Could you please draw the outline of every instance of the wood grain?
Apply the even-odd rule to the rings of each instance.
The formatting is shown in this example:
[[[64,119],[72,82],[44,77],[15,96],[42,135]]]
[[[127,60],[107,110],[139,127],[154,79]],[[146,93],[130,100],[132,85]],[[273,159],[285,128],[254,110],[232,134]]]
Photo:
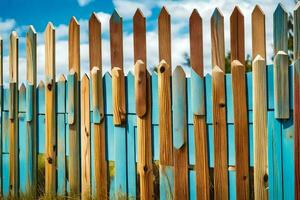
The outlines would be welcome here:
[[[108,184],[107,173],[106,148],[105,121],[103,103],[102,73],[102,57],[101,27],[101,23],[96,14],[93,13],[89,21],[89,29],[90,65],[92,84],[92,95],[93,105],[97,105],[99,113],[99,119],[96,123],[95,119],[93,124],[94,134],[94,169],[98,169],[100,170],[95,170],[96,198],[101,199],[101,198],[108,199]]]
[[[258,54],[253,61],[252,67],[253,73],[253,126],[254,148],[254,194],[256,199],[268,200],[268,182],[266,178],[268,175],[268,145],[267,112],[267,87],[266,66],[264,58]]]
[[[233,11],[230,17],[230,42],[231,58],[231,62],[234,60],[239,60],[244,66],[245,64],[245,50],[244,31],[244,17],[239,7],[237,6],[236,6]]]
[[[55,88],[55,31],[53,26],[50,22],[46,27],[45,34],[45,74],[46,78],[45,101],[45,135],[46,140],[45,143],[46,147],[45,166],[45,190],[46,194],[51,196],[56,194],[56,153],[57,155],[56,148],[56,116],[55,109],[56,105],[55,98],[56,93]]]
[[[274,37],[273,35],[274,45],[274,54],[275,56],[278,52],[279,51],[284,51],[286,54],[288,50],[288,17],[287,13],[285,9],[281,3],[279,3],[273,15],[273,31]]]
[[[94,134],[94,167],[95,171],[96,189],[96,197],[100,199],[108,199],[108,174],[107,170],[106,151],[106,144],[105,125],[105,121],[103,103],[103,96],[102,75],[101,71],[98,67],[94,67],[91,72],[92,86],[92,101],[93,105],[98,105],[99,113],[100,120],[96,122],[93,122]],[[93,107],[93,112],[95,110]]]
[[[138,60],[135,65],[134,71],[135,75],[135,92],[136,108],[136,112],[137,116],[142,117],[146,114],[147,110],[147,101],[146,97],[147,93],[147,70],[144,64],[141,60]]]
[[[289,117],[289,80],[288,75],[289,77],[288,70],[289,66],[288,65],[288,56],[285,52],[281,51],[280,51],[275,55],[274,62],[274,72],[273,70],[274,76],[274,102],[275,118],[280,119],[288,119]]]
[[[213,13],[210,23],[211,23],[211,48],[212,66],[219,66],[220,69],[225,72],[225,54],[224,25],[224,18],[221,12],[218,8],[216,8]]]
[[[294,52],[294,75],[293,79],[294,87],[294,151],[295,173],[295,198],[296,200],[300,200],[300,41],[300,2],[298,2],[294,10],[294,38],[293,42]]]
[[[164,61],[166,60],[162,60],[159,65],[158,70],[158,87],[159,113],[159,117],[160,149],[160,164],[163,165],[169,165],[169,166],[173,165],[173,151],[172,140],[171,113],[171,107],[170,74],[170,68],[169,64]]]
[[[237,199],[250,199],[249,182],[249,151],[248,126],[247,109],[246,88],[246,84],[245,67],[239,60],[235,60],[231,63],[232,81],[232,90],[234,110],[234,122],[235,144],[235,148],[236,170],[236,183]]]
[[[121,125],[125,123],[126,119],[126,114],[125,95],[122,94],[126,92],[123,90],[124,86],[124,73],[122,69],[118,67],[114,67],[112,70],[112,88],[113,104],[114,124],[117,125]]]
[[[226,116],[226,109],[225,86],[225,75],[221,68],[215,65],[212,72],[212,79],[213,113],[213,118],[214,140],[214,199],[229,199],[228,192],[228,172],[227,167],[228,169],[227,152],[227,139]]]
[[[266,57],[266,43],[265,24],[265,15],[260,6],[256,5],[252,12],[251,18],[252,24],[252,57],[254,58],[258,55],[265,59]]]
[[[89,23],[89,54],[90,66],[90,70],[92,70],[94,66],[95,66],[99,67],[100,71],[102,68],[102,51],[101,44],[102,46],[101,39],[101,23],[99,19],[98,18],[96,13],[94,13],[90,16]]]
[[[197,199],[210,199],[209,192],[209,173],[208,164],[207,141],[206,124],[204,94],[204,85],[199,83],[201,82],[203,83],[203,46],[202,23],[202,19],[197,10],[195,8],[191,15],[189,20],[190,34],[190,59],[192,70],[191,81],[192,95],[192,99],[194,130],[195,152],[195,160],[196,182],[196,191]]]
[[[174,199],[189,199],[188,174],[188,159],[187,136],[187,117],[186,112],[187,114],[186,101],[186,79],[185,74],[181,66],[177,66],[174,71],[172,77],[172,82],[173,106],[172,104],[173,110],[173,130],[174,166]]]
[[[200,77],[203,77],[203,44],[202,25],[202,19],[197,10],[195,9],[194,9],[189,19],[189,23],[190,43],[190,62],[191,66]]]
[[[19,175],[18,171],[19,167],[19,151],[18,124],[19,126],[18,119],[18,63],[18,37],[17,33],[13,31],[10,36],[9,59],[9,71],[10,93],[10,111],[9,109],[10,115],[9,125],[10,141],[9,150],[10,159],[9,164],[10,162],[9,186],[10,184],[9,194],[12,196],[17,196],[19,188],[18,186],[19,180]]]
[[[26,35],[26,47],[27,69],[27,86],[32,88],[32,94],[26,93],[26,96],[30,95],[32,101],[28,102],[29,98],[26,98],[27,115],[31,115],[29,120],[27,120],[26,126],[28,138],[26,150],[29,165],[27,175],[28,173],[28,187],[35,197],[35,195],[37,181],[37,134],[36,113],[37,109],[36,104],[37,106],[36,99],[36,94],[37,62],[37,41],[36,32],[33,26],[30,26]],[[29,109],[32,113],[27,113]]]
[[[81,90],[80,96],[81,100],[81,109],[80,107],[81,115],[81,187],[82,199],[90,199],[91,195],[91,141],[90,134],[91,136],[90,127],[90,81],[87,75],[85,73],[84,75],[81,82],[81,86],[80,90]]]
[[[146,20],[143,14],[140,9],[137,9],[133,18],[133,30],[134,36],[133,34],[134,50],[134,61],[136,64],[137,60],[140,60],[145,63],[145,66],[147,66],[146,46]]]
[[[170,67],[168,73],[171,73],[172,64],[171,59],[171,22],[170,15],[166,9],[167,8],[163,7],[160,12],[158,19],[158,30],[159,50],[159,60],[160,62],[164,59],[166,63],[168,63]]]
[[[80,69],[80,36],[79,38],[80,32],[80,27],[75,17],[72,18],[69,24],[69,71],[73,74],[75,79],[73,87],[74,93],[74,112],[73,110],[74,116],[74,123],[69,124],[69,172],[70,194],[72,196],[76,196],[80,195],[80,162],[79,158],[80,152],[80,130],[79,128],[80,124],[79,101],[79,91]],[[69,83],[68,86],[69,88]]]

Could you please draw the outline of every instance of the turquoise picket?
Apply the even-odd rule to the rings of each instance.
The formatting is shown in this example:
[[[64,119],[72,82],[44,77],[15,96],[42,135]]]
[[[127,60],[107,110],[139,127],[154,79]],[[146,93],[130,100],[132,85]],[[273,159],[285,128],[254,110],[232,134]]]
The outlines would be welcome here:
[[[192,200],[196,200],[196,174],[194,170],[189,170],[189,199]]]
[[[3,89],[3,102],[2,121],[2,175],[3,173],[2,182],[2,192],[4,197],[7,197],[9,193],[9,176],[6,176],[10,173],[9,166],[9,121],[8,104],[9,92],[7,88]]]
[[[153,72],[151,76],[151,82],[152,100],[152,106],[151,104],[152,112],[152,130],[153,148],[153,160],[157,161],[158,159],[159,161],[159,125],[158,127],[159,122],[159,118],[158,101],[158,77],[156,72]]]
[[[233,103],[232,86],[232,75],[230,74],[226,74],[225,77],[226,93],[226,114],[227,112],[226,119],[227,123],[234,123],[234,116]]]
[[[228,147],[227,145],[228,151],[228,165],[231,166],[235,166],[236,163],[235,158],[235,145],[234,128],[234,124],[227,124],[227,143]]]
[[[209,125],[207,125],[207,129],[208,143],[208,155],[209,167],[213,168],[214,166],[214,138],[213,125],[211,124]]]
[[[212,124],[213,120],[213,116],[212,101],[212,78],[210,74],[207,74],[205,77],[205,93],[206,111],[206,123],[208,124]]]
[[[230,169],[228,173],[229,187],[229,199],[232,200],[236,200],[236,171],[231,170]]]
[[[274,108],[274,86],[273,69],[273,65],[268,65],[267,68],[267,90],[268,106],[268,110],[273,110]]]

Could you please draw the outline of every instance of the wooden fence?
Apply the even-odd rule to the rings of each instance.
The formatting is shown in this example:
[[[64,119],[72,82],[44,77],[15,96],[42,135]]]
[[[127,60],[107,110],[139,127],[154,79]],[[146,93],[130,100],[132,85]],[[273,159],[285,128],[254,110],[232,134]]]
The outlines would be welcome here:
[[[9,88],[3,88],[2,40],[0,39],[1,129],[1,193],[4,197],[30,194],[32,198],[42,195],[59,196],[106,199],[138,198],[145,199],[254,199],[300,199],[300,46],[300,3],[294,9],[294,60],[292,66],[288,66],[288,15],[280,3],[274,13],[274,65],[266,65],[265,15],[258,5],[252,11],[252,72],[245,72],[244,18],[239,8],[235,7],[230,18],[231,74],[225,74],[224,19],[219,9],[215,9],[211,18],[211,45],[212,64],[212,74],[203,75],[202,20],[196,9],[192,13],[190,19],[190,50],[191,76],[187,77],[182,67],[171,65],[171,17],[163,7],[158,17],[159,57],[157,73],[150,74],[147,69],[146,46],[146,20],[141,11],[137,10],[133,18],[134,56],[134,75],[130,71],[125,77],[123,69],[122,19],[115,10],[110,20],[111,62],[112,70],[102,76],[101,41],[101,23],[93,13],[89,21],[89,31],[90,75],[80,75],[80,27],[74,16],[69,23],[69,75],[65,76],[55,77],[55,28],[50,22],[45,29],[45,80],[37,84],[36,77],[37,62],[36,35],[34,28],[30,26],[26,37],[27,73],[27,82],[18,88],[18,37],[16,31],[11,34],[10,41]]]

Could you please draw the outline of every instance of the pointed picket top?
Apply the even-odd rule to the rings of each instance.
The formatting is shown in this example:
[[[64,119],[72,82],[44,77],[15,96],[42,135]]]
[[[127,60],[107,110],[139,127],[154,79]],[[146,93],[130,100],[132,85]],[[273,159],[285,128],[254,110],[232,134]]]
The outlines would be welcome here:
[[[244,65],[238,60],[233,60],[231,63],[231,68],[244,68]]]
[[[262,56],[258,54],[255,58],[254,57],[253,63],[261,61],[265,61],[265,60]]]
[[[27,67],[27,79],[28,83],[32,84],[36,84],[36,76],[37,58],[37,40],[36,36],[37,36],[36,32],[33,26],[31,25],[30,25],[26,34],[26,49]]]
[[[159,49],[159,60],[165,59],[164,60],[171,66],[172,66],[171,59],[171,21],[170,16],[168,12],[164,6],[161,10],[161,11],[158,18],[158,29]]]
[[[281,50],[285,51],[286,53],[288,50],[288,26],[287,28],[288,22],[288,15],[285,9],[282,5],[283,4],[279,3],[274,13],[273,18],[273,26],[274,38],[273,36],[274,42],[274,54],[276,55],[277,52]]]
[[[96,73],[100,70],[98,66],[94,66],[91,71],[91,74],[98,74]]]
[[[45,73],[47,81],[54,80],[55,80],[55,29],[52,23],[50,22],[49,22],[46,27],[45,32],[45,37],[44,35],[45,43]]]
[[[122,23],[122,18],[119,14],[115,8],[112,14],[110,19],[110,23],[118,23],[116,24],[121,23]]]
[[[96,13],[94,11],[89,20],[89,50],[90,66],[89,68],[91,71],[92,67],[97,66],[102,67],[102,58],[101,39],[101,23]]]
[[[20,93],[25,93],[26,89],[25,84],[22,82],[19,89]]]
[[[45,87],[45,85],[43,81],[44,80],[40,80],[40,82],[39,82],[37,87],[40,88],[40,89]]]
[[[220,8],[216,8],[213,13],[212,17],[211,18],[211,46],[212,62],[212,66],[214,66],[216,65],[221,67],[224,72],[225,70],[225,52],[224,25],[224,19],[223,15],[219,9]]]
[[[53,24],[51,23],[53,22],[48,22],[48,23],[45,30],[47,31],[48,30],[54,30],[55,29]]]
[[[64,74],[61,74],[58,80],[60,82],[65,82],[66,80],[66,78]]]
[[[198,9],[194,9],[189,19],[189,23],[190,43],[190,64],[192,68],[199,76],[203,77],[203,44],[202,25],[202,19],[197,10]]]
[[[27,33],[27,36],[35,36],[36,34],[36,32],[33,26],[34,25],[29,25]]]
[[[251,19],[252,17],[252,57],[256,57],[259,53],[264,59],[266,56],[266,45],[265,26],[265,15],[259,5],[256,5],[252,12]]]
[[[244,17],[239,7],[237,6],[236,5],[230,17],[230,33],[231,61],[235,60],[239,60],[240,62],[244,64],[245,62],[245,44],[244,39],[245,41],[244,30]]]
[[[69,70],[72,69],[74,69],[77,73],[79,78],[80,76],[80,26],[76,18],[73,16],[70,21],[69,26]]]
[[[185,77],[185,73],[182,67],[183,66],[177,65],[173,72],[173,75],[171,76],[176,77]]]
[[[146,19],[140,9],[137,9],[134,15],[133,20],[133,33],[134,39],[133,37],[134,43],[134,62],[135,62],[140,59],[141,60],[146,64]]]
[[[300,2],[299,0],[294,9],[294,29],[293,27],[294,35],[294,41],[293,39],[294,45],[293,43],[294,51],[294,60],[296,60],[300,58]]]
[[[84,75],[82,77],[82,84],[86,84],[89,83],[89,77],[85,72]]]
[[[220,73],[225,74],[224,71],[218,66],[216,65],[213,67],[212,74],[216,73]]]
[[[69,25],[74,25],[75,27],[79,27],[79,24],[75,16],[72,16],[71,21],[70,19]]]
[[[161,18],[170,18],[170,15],[165,6],[163,6],[160,12],[159,17],[159,21],[160,19]]]
[[[159,64],[158,69],[158,73],[163,73],[170,70],[170,66],[163,58]]]
[[[9,59],[9,78],[10,82],[14,82],[17,83],[18,81],[18,36],[16,31],[13,31],[10,35],[10,42]]]
[[[112,76],[110,71],[108,71],[104,73],[103,79],[106,79],[111,80]]]

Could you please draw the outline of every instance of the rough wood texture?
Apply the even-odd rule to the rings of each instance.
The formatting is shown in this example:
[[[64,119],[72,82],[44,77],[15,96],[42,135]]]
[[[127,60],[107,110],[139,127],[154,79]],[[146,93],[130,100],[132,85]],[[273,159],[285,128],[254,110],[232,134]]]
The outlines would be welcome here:
[[[226,109],[225,86],[225,75],[221,68],[214,66],[212,73],[212,85],[213,107],[213,117],[214,139],[214,199],[228,199],[228,174],[227,167],[228,169],[227,152],[227,139],[226,116]]]
[[[69,174],[70,192],[71,196],[76,196],[80,194],[80,162],[79,158],[80,152],[80,133],[79,128],[80,124],[79,101],[79,91],[80,69],[80,36],[79,38],[80,32],[80,27],[75,17],[72,18],[69,24],[69,71],[74,73],[74,79],[75,77],[74,84],[74,123],[70,124],[69,122],[69,149],[70,147],[69,154]]]
[[[265,59],[266,57],[266,45],[265,26],[265,15],[261,8],[260,8],[257,4],[252,12],[252,19],[251,17],[252,23],[252,57],[254,58],[258,55]]]
[[[26,94],[31,95],[32,101],[28,102],[29,97],[26,100],[27,107],[31,109],[31,115],[30,119],[26,125],[27,129],[28,138],[26,150],[29,165],[27,175],[28,173],[28,186],[35,196],[35,189],[37,182],[37,143],[37,132],[36,115],[37,111],[36,94],[36,84],[37,72],[36,74],[37,68],[37,41],[36,32],[33,27],[34,26],[29,26],[29,28],[26,37],[26,46],[27,68],[27,86],[32,88],[32,94]]]
[[[93,105],[98,105],[97,110],[98,108],[99,114],[99,119],[97,122],[93,121],[94,135],[94,167],[95,171],[96,189],[96,197],[100,199],[108,199],[108,181],[107,176],[108,176],[107,172],[106,149],[106,141],[104,117],[103,99],[102,76],[101,70],[97,67],[94,67],[91,72],[92,86],[92,100]],[[93,112],[95,110],[93,107]]]
[[[124,86],[124,73],[122,69],[118,67],[114,67],[112,70],[112,88],[113,104],[114,124],[117,125],[121,125],[125,123],[126,119],[126,110],[125,99],[125,95],[121,95],[126,91],[123,90]]]
[[[274,100],[275,118],[280,119],[288,119],[289,117],[289,90],[288,67],[288,56],[285,52],[281,51],[280,51],[275,55],[274,62]]]
[[[19,123],[18,122],[18,69],[18,37],[16,32],[12,32],[10,36],[9,60],[9,71],[10,93],[10,108],[9,112],[10,112],[9,128],[10,138],[9,150],[10,159],[9,164],[10,162],[9,187],[9,192],[11,196],[17,196],[19,188],[19,161],[19,148],[18,127]]]
[[[294,10],[294,41],[293,39],[294,45],[293,43],[294,51],[294,79],[293,77],[294,85],[294,150],[295,172],[295,198],[296,200],[300,200],[300,2],[298,2]]]
[[[114,122],[115,125],[121,125],[125,123],[126,118],[125,95],[125,82],[123,68],[123,40],[122,23],[122,19],[119,15],[115,9],[110,19],[110,38],[111,58],[112,80],[113,94],[116,94],[115,98],[113,98]]]
[[[189,19],[189,23],[190,41],[190,64],[191,66],[200,77],[203,77],[203,45],[202,26],[202,19],[197,10],[195,9],[194,9]]]
[[[146,20],[143,14],[140,9],[137,9],[133,18],[133,29],[134,37],[133,35],[134,47],[134,62],[137,62],[137,60],[140,60],[144,62],[145,64],[145,66],[147,66],[146,51]]]
[[[134,71],[135,73],[135,90],[136,108],[136,113],[139,117],[143,117],[146,114],[147,110],[147,101],[146,97],[147,93],[147,71],[144,63],[140,60],[138,60],[135,65]]]
[[[181,66],[177,66],[173,73],[172,79],[173,109],[173,131],[174,163],[174,199],[189,199],[188,185],[188,154],[187,149],[188,151],[187,144],[187,117],[186,112],[187,114],[186,101],[186,81],[185,74]]]
[[[244,17],[241,11],[238,6],[236,6],[233,11],[230,17],[230,42],[231,58],[231,62],[234,60],[239,60],[244,66],[245,64],[245,51],[244,32]]]
[[[101,36],[101,23],[99,19],[98,18],[96,13],[93,13],[90,18],[89,21],[89,54],[90,66],[90,70],[92,70],[94,66],[100,67],[99,68],[101,71],[102,67],[102,61]]]
[[[173,149],[172,142],[171,111],[171,107],[170,74],[170,65],[163,60],[162,60],[159,65],[158,70],[158,87],[159,109],[160,113],[159,117],[160,149],[160,164],[163,165],[169,165],[169,166],[173,165]]]
[[[90,81],[87,75],[85,74],[82,79],[81,84],[81,89],[80,87],[81,93],[80,92],[81,100],[81,188],[82,198],[85,199],[90,199],[91,195],[91,141],[90,134],[91,136],[90,129],[90,87],[89,83]]]
[[[158,29],[159,49],[159,61],[162,61],[163,59],[169,64],[170,68],[169,67],[168,72],[170,75],[172,66],[171,59],[171,21],[170,16],[168,12],[165,7],[163,7],[160,12],[158,19]]]
[[[210,199],[209,192],[209,175],[208,162],[207,145],[206,124],[204,94],[204,84],[200,84],[200,82],[203,83],[203,46],[202,25],[202,21],[201,17],[196,9],[194,9],[191,15],[189,20],[190,34],[190,59],[192,70],[191,80],[192,94],[192,100],[194,128],[195,154],[195,160],[196,182],[196,189],[197,199]]]
[[[288,17],[287,13],[281,3],[279,3],[274,13],[273,18],[273,31],[274,37],[273,35],[274,45],[274,54],[275,56],[278,52],[279,51],[284,51],[286,54],[288,50]]]
[[[210,21],[211,25],[211,52],[212,62],[212,66],[219,66],[220,69],[225,72],[225,54],[224,25],[224,18],[222,14],[218,8],[217,7],[214,11]]]
[[[50,22],[46,27],[45,34],[45,74],[46,78],[45,101],[45,135],[46,140],[45,143],[46,147],[45,166],[45,191],[47,195],[56,195],[56,153],[57,155],[56,148],[56,114],[54,109],[56,105],[55,98],[56,93],[55,90],[55,31],[53,26]]]
[[[248,126],[247,109],[246,84],[245,67],[242,63],[235,59],[231,64],[232,80],[232,90],[234,110],[234,126],[235,148],[236,170],[236,183],[237,199],[250,199],[249,182],[249,151]]]
[[[268,183],[267,179],[268,175],[268,145],[267,112],[267,85],[266,66],[264,58],[258,54],[254,60],[252,65],[253,73],[253,125],[254,147],[254,194],[256,199],[268,200]]]

